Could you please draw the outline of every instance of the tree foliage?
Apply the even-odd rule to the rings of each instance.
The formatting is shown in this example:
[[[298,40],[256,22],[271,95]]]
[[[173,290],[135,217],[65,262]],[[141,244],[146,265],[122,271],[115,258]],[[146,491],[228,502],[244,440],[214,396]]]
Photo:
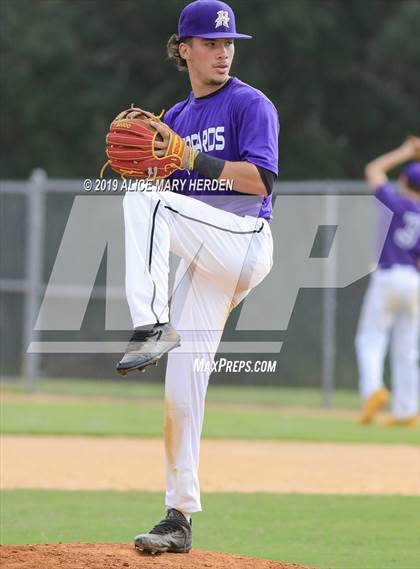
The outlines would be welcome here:
[[[256,3],[232,0],[239,30],[254,35],[254,40],[237,42],[233,74],[265,92],[279,109],[282,128],[280,150],[280,179],[360,178],[365,162],[375,155],[396,145],[410,132],[419,132],[420,4],[417,0],[261,0]],[[1,0],[0,40],[2,77],[1,108],[2,149],[1,156],[2,178],[26,178],[34,167],[44,167],[51,177],[95,177],[104,158],[104,138],[110,119],[120,110],[134,103],[156,112],[169,107],[187,95],[190,88],[187,74],[178,72],[166,58],[165,42],[176,29],[179,12],[186,2],[174,0],[158,3],[153,0]]]

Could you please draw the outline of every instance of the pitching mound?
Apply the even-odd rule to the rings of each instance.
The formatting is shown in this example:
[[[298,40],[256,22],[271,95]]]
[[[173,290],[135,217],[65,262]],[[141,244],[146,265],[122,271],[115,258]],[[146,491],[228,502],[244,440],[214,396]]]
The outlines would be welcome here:
[[[77,543],[69,544],[0,546],[0,565],[2,569],[131,569],[275,569],[312,569],[300,565],[288,564],[242,556],[203,551],[194,549],[189,554],[177,554],[147,555],[136,552],[132,546],[123,544]]]

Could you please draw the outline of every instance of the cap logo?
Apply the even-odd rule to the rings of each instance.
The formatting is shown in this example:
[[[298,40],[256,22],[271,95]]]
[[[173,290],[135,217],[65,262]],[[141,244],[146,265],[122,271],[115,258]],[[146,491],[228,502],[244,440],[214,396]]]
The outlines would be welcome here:
[[[217,12],[217,17],[215,21],[215,28],[217,28],[221,26],[226,26],[224,27],[229,28],[229,22],[230,20],[228,12],[223,10],[221,10]]]

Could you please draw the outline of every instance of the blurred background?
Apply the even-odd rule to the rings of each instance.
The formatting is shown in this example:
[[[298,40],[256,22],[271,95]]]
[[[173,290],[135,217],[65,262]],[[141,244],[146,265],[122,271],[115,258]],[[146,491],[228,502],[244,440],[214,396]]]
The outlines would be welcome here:
[[[188,75],[178,72],[166,58],[166,41],[177,28],[178,14],[185,4],[184,0],[168,0],[161,6],[150,0],[1,0],[0,38],[2,82],[1,91],[1,148],[0,237],[1,241],[0,288],[1,377],[16,382],[26,373],[24,355],[41,298],[51,272],[75,195],[80,192],[80,178],[95,177],[104,159],[104,137],[110,120],[120,110],[134,103],[157,113],[186,97],[189,91]],[[280,195],[286,182],[308,181],[308,192],[329,191],[327,181],[336,180],[339,193],[346,193],[349,182],[360,181],[358,193],[368,192],[361,180],[365,162],[400,143],[408,133],[419,130],[420,104],[420,41],[420,3],[415,0],[260,0],[256,2],[232,0],[239,30],[254,36],[251,41],[237,42],[233,74],[263,91],[278,107],[281,123],[279,177],[275,194]],[[280,354],[265,359],[277,359],[276,374],[213,374],[212,382],[317,388],[327,381],[339,388],[355,388],[358,382],[353,343],[361,301],[368,280],[364,278],[344,289],[338,289],[326,300],[323,289],[301,289],[288,330],[257,337],[285,342]],[[115,355],[52,354],[39,357],[34,371],[42,377],[114,378]],[[78,340],[125,340],[129,334],[103,331],[104,298],[93,293]],[[322,327],[327,318],[333,342],[327,355]],[[233,314],[223,339],[232,338],[237,314]],[[104,285],[106,264],[103,260],[95,286]],[[41,179],[42,201],[34,202],[34,187]],[[148,381],[162,380],[162,371],[148,372]],[[68,336],[49,333],[41,338],[76,339]],[[35,208],[42,208],[41,217],[33,218]],[[34,250],[34,231],[41,246]],[[288,184],[287,192],[300,193]],[[261,359],[261,355],[250,355],[251,359]]]
[[[345,179],[360,179],[366,159],[400,142],[419,123],[419,80],[420,48],[418,40],[420,7],[418,0],[261,0],[257,2],[233,0],[231,4],[236,11],[238,28],[253,36],[253,40],[238,42],[233,73],[265,92],[279,110],[282,127],[280,161],[280,180]],[[176,31],[179,13],[186,3],[182,0],[167,0],[161,6],[150,0],[2,0],[0,37],[2,56],[2,116],[3,142],[1,168],[3,178],[26,179],[34,167],[43,167],[52,178],[80,178],[96,175],[98,166],[103,160],[103,139],[107,126],[118,110],[136,103],[157,113],[186,97],[189,87],[187,74],[176,72],[172,63],[166,60],[166,40]]]

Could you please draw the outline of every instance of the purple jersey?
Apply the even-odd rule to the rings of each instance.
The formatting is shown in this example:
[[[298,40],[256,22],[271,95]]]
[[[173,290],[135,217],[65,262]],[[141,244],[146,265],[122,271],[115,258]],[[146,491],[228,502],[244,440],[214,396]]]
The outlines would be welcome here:
[[[392,183],[387,182],[380,185],[375,192],[375,196],[394,213],[385,241],[379,261],[379,267],[386,268],[396,264],[417,266],[420,259],[420,202],[412,199],[398,192]]]
[[[196,98],[192,91],[187,99],[173,106],[164,116],[164,122],[185,139],[188,145],[207,154],[230,161],[247,161],[278,174],[278,148],[279,122],[277,110],[268,98],[263,93],[235,78],[230,78],[224,86],[215,92],[203,97]],[[182,180],[183,186],[178,188],[179,192],[207,202],[216,207],[241,215],[249,215],[270,220],[272,216],[271,196],[259,196],[241,193],[227,188],[206,189],[203,182],[207,179],[197,172],[178,171],[171,176],[172,180]]]

